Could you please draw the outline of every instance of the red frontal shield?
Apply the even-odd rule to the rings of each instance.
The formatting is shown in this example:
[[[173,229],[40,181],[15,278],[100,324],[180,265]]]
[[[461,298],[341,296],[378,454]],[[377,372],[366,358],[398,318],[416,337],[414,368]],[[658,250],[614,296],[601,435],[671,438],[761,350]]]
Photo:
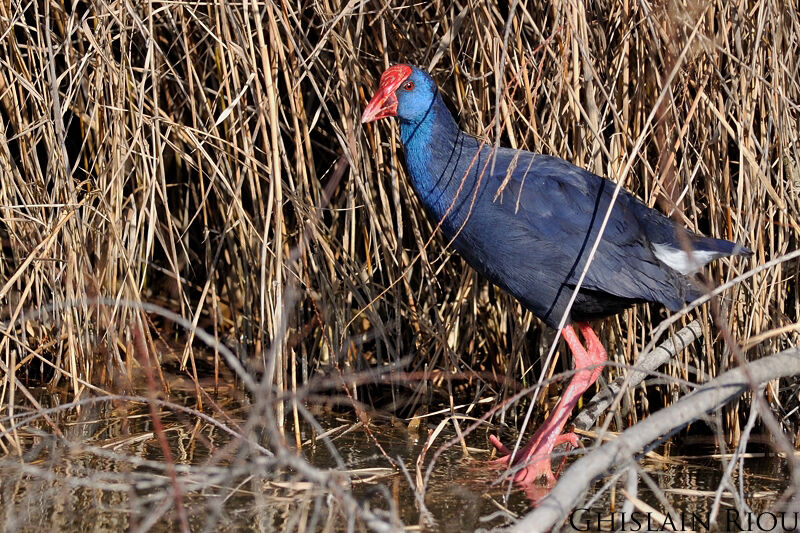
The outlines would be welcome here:
[[[386,70],[382,75],[380,79],[379,88],[364,110],[362,115],[361,122],[365,123],[387,117],[396,116],[398,102],[396,97],[395,92],[400,86],[412,73],[412,69],[406,65],[395,65]]]

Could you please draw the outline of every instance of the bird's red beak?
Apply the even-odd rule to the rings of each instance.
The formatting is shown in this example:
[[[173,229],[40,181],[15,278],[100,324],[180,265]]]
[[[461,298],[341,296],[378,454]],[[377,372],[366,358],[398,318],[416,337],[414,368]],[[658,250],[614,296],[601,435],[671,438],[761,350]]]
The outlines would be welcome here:
[[[400,86],[412,73],[412,69],[406,65],[395,65],[386,70],[381,76],[378,90],[365,108],[360,122],[365,123],[380,119],[397,115],[397,111],[398,101],[395,92]]]

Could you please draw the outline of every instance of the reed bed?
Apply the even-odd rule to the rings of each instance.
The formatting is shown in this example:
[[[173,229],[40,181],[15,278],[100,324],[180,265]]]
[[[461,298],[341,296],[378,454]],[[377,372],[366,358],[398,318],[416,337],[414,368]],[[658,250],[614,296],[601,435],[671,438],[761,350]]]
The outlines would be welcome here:
[[[430,69],[466,130],[491,142],[559,156],[616,180],[696,231],[742,243],[756,252],[750,260],[718,261],[706,273],[713,286],[799,249],[800,213],[800,18],[790,2],[583,2],[428,2],[401,4],[351,1],[236,3],[19,2],[0,4],[0,357],[2,453],[24,457],[33,443],[66,438],[48,409],[71,410],[100,398],[168,401],[179,378],[187,383],[196,409],[229,426],[216,394],[225,389],[245,406],[236,435],[254,457],[268,450],[272,462],[257,469],[264,480],[282,469],[335,495],[339,514],[368,527],[398,518],[372,515],[332,479],[287,451],[302,439],[299,428],[314,421],[309,405],[334,405],[335,411],[353,411],[370,439],[370,417],[386,412],[402,418],[460,404],[496,403],[567,365],[542,368],[539,359],[554,337],[517,303],[479,277],[437,235],[405,178],[396,126],[388,122],[363,128],[358,119],[384,68],[399,61]],[[685,381],[703,382],[734,366],[799,343],[800,335],[799,261],[792,258],[748,277],[716,301],[678,320],[673,329],[698,318],[705,335],[663,371],[672,378],[627,392],[614,424],[625,427],[682,394]],[[664,311],[640,305],[600,327],[614,365],[605,374],[611,380],[635,362]],[[787,434],[795,435],[799,408],[796,382],[771,382],[764,396]],[[737,443],[749,413],[749,397],[716,418],[722,441]],[[506,410],[491,419],[518,429],[525,409]],[[50,407],[37,400],[41,388],[58,395]],[[537,397],[538,417],[551,403],[546,393]],[[178,492],[181,470],[164,473]],[[162,439],[165,464],[171,465],[168,452],[176,442]],[[38,420],[37,438],[19,416]],[[175,525],[190,526],[175,503]],[[320,503],[308,495],[306,510]]]

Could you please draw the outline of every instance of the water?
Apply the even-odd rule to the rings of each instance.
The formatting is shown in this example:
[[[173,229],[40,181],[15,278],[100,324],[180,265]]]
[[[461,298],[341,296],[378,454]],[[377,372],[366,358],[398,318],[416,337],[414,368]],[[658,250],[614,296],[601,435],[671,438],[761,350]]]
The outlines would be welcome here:
[[[333,430],[327,443],[337,451],[332,453],[309,423],[301,423],[302,457],[320,473],[339,472],[324,482],[310,479],[284,459],[276,460],[246,445],[219,426],[164,406],[158,410],[172,461],[166,462],[146,403],[108,400],[50,412],[49,422],[40,416],[17,429],[22,457],[12,450],[0,463],[0,495],[2,530],[58,531],[180,530],[180,519],[174,511],[174,477],[178,479],[187,522],[192,531],[235,531],[251,528],[264,531],[347,530],[351,513],[332,491],[347,490],[355,502],[381,516],[395,515],[404,526],[427,531],[470,531],[503,527],[530,510],[531,503],[523,492],[497,481],[499,472],[486,467],[489,449],[486,428],[466,436],[466,451],[458,444],[441,452],[424,491],[424,508],[415,494],[417,461],[425,448],[425,440],[442,418],[429,417],[416,432],[407,430],[405,422],[373,414],[370,424],[371,434],[349,413],[318,409],[314,416],[324,432]],[[705,530],[725,464],[710,441],[688,443],[684,448],[671,443],[639,462],[640,476],[634,516],[643,525],[649,516],[653,529],[664,529],[665,516],[679,530]],[[731,513],[747,507],[756,515],[771,511],[790,482],[787,462],[771,453],[769,446],[753,445],[741,468],[733,469],[732,490],[745,496],[738,504],[729,491],[723,492],[718,519],[711,525],[722,531],[748,527],[740,515],[731,523]],[[597,498],[571,521],[578,530],[605,530],[626,510],[625,477],[601,493],[607,480],[597,480],[586,498]],[[234,431],[246,432],[251,405],[228,390],[216,397],[217,408],[206,405],[205,413]],[[423,474],[441,446],[456,436],[452,423],[447,423],[426,452],[422,466]],[[64,398],[40,390],[38,398],[45,408],[59,406]],[[192,395],[175,392],[171,401],[192,409],[195,405]],[[286,432],[287,442],[295,442],[294,428],[290,425]],[[408,471],[396,471],[386,456]],[[376,439],[387,456],[380,452],[372,438]],[[568,521],[562,530],[573,530]],[[253,427],[253,435],[264,429]]]

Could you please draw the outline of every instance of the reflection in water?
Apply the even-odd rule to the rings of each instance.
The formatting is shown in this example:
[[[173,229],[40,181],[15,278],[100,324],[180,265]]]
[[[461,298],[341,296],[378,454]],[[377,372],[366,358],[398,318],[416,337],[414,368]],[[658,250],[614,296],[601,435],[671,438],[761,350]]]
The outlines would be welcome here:
[[[347,530],[349,512],[328,496],[334,491],[351,489],[357,505],[389,520],[394,509],[400,522],[434,531],[469,531],[506,525],[530,508],[525,495],[496,481],[499,473],[485,468],[488,449],[485,433],[473,432],[467,439],[468,459],[457,445],[440,454],[423,499],[432,521],[424,522],[412,488],[417,460],[425,442],[406,431],[404,424],[374,417],[370,428],[389,457],[402,461],[410,475],[396,472],[354,420],[328,413],[316,416],[324,431],[331,433],[326,446],[307,423],[300,428],[304,458],[320,472],[341,471],[337,461],[344,461],[346,472],[331,477],[332,482],[316,479],[291,458],[278,459],[258,450],[252,440],[240,440],[230,433],[244,431],[248,406],[230,395],[216,405],[226,413],[219,425],[175,409],[160,409],[191,530],[197,531],[254,529],[287,531]],[[53,410],[49,423],[40,416],[17,428],[22,450],[21,458],[12,451],[0,462],[2,522],[3,530],[60,531],[179,530],[179,525],[173,510],[174,487],[152,428],[147,404],[129,401],[86,402],[79,410]],[[662,448],[670,457],[654,455],[640,462],[640,479],[634,515],[641,524],[648,516],[654,524],[664,526],[664,516],[708,519],[724,468],[724,458],[711,455],[715,450]],[[769,454],[754,454],[744,460],[743,478],[735,468],[732,491],[744,493],[746,501],[737,503],[729,491],[723,492],[717,526],[724,528],[730,511],[746,507],[756,513],[770,510],[787,484],[787,463]],[[607,529],[621,515],[626,501],[624,475],[613,490],[597,493],[607,480],[598,480],[591,495],[599,497],[572,519],[581,530]],[[448,428],[440,434],[425,458],[424,470],[437,447],[455,435]],[[44,407],[59,405],[59,398],[41,394]],[[194,400],[188,396],[176,401],[191,409]]]

